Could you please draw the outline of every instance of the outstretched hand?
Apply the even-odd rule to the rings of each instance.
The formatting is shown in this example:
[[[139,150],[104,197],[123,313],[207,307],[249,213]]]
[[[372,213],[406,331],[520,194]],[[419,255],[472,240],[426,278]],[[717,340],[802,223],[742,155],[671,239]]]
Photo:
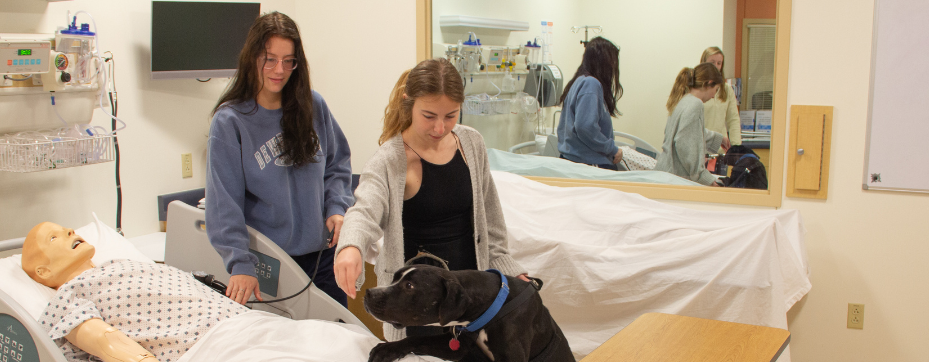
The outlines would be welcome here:
[[[345,247],[336,256],[333,268],[337,284],[349,298],[356,299],[356,290],[355,286],[358,278],[362,272],[363,264],[360,252],[356,247]]]

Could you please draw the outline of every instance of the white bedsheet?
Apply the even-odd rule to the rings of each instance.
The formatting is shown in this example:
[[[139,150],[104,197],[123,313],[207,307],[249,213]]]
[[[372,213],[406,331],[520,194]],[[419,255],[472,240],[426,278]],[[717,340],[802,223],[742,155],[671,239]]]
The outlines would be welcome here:
[[[690,210],[665,204],[633,194],[603,188],[564,188],[547,186],[513,174],[494,171],[493,175],[503,207],[508,231],[509,247],[515,258],[535,276],[545,281],[540,295],[567,337],[576,357],[581,359],[643,313],[659,312],[787,329],[786,311],[811,289],[800,214],[795,210],[719,212]],[[778,361],[790,361],[788,349]]]
[[[353,361],[364,362],[368,360],[369,351],[380,341],[374,335],[360,327],[353,325],[317,320],[293,320],[261,311],[251,311],[223,321],[212,329],[177,361],[180,362],[200,362],[217,361],[228,362],[279,361],[334,362]],[[421,357],[410,355],[400,360],[405,362],[442,361],[429,357]]]

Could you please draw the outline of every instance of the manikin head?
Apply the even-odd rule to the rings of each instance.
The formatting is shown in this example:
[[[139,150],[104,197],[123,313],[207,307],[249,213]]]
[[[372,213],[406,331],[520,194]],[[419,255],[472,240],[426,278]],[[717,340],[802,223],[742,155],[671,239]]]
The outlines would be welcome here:
[[[95,253],[94,247],[75,234],[74,230],[49,222],[43,222],[34,227],[28,234],[24,242],[22,250],[22,268],[33,279],[42,284],[55,289],[72,279],[84,271],[93,267],[91,260]]]

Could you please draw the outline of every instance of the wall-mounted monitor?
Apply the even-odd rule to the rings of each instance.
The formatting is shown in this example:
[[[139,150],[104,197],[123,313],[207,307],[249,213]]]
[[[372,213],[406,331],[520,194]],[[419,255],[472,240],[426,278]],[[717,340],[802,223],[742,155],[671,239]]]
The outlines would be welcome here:
[[[152,1],[151,62],[152,79],[231,77],[235,74],[239,54],[245,43],[248,32],[260,12],[260,3],[198,2],[176,1]]]

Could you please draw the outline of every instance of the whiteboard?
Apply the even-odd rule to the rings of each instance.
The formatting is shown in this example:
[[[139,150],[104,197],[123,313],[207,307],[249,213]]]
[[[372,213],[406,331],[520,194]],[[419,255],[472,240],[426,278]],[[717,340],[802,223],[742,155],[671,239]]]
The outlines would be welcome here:
[[[863,188],[867,190],[881,190],[929,192],[929,157],[926,145],[929,141],[929,68],[929,0],[875,0],[871,71],[871,81],[867,149],[864,170]]]

